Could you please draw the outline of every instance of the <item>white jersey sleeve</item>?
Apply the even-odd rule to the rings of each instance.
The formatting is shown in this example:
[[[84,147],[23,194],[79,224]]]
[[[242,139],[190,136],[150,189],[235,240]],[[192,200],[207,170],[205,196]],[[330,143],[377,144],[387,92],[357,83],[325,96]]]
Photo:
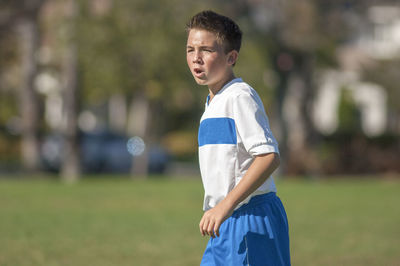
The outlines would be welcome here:
[[[269,122],[262,103],[259,97],[253,89],[250,94],[239,94],[235,100],[233,106],[233,114],[237,129],[239,142],[242,142],[247,152],[252,156],[270,153],[279,153],[278,144],[271,131],[269,126]]]

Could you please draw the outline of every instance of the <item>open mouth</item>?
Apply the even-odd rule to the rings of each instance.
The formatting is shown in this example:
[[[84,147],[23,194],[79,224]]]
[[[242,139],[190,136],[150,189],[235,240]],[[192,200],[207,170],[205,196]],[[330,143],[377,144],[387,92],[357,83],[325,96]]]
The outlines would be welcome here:
[[[202,70],[198,68],[194,68],[193,70],[195,74],[199,75],[200,74],[203,72]]]

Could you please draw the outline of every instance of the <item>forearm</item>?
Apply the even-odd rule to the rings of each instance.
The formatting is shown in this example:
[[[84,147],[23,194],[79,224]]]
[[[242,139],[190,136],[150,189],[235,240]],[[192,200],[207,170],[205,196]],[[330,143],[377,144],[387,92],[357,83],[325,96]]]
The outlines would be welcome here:
[[[269,154],[258,156],[256,157],[244,176],[236,187],[228,193],[224,200],[220,201],[215,207],[205,212],[199,224],[200,231],[203,236],[206,234],[214,237],[215,235],[219,236],[219,228],[223,221],[231,215],[236,206],[253,192],[261,185],[265,182],[265,181],[279,165],[279,155],[274,153],[269,153]]]
[[[253,162],[241,180],[237,185],[226,197],[223,201],[232,211],[236,206],[245,199],[267,180],[272,173],[276,170],[280,162],[278,154],[274,153],[270,153],[264,155],[256,156]]]

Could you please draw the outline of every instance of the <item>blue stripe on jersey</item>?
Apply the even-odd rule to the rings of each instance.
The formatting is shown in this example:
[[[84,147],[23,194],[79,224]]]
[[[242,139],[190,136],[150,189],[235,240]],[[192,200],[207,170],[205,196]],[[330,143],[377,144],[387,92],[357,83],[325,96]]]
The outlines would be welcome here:
[[[208,118],[203,120],[200,124],[198,136],[198,140],[199,146],[210,144],[237,144],[237,138],[236,134],[235,123],[233,119],[229,118],[223,118]]]

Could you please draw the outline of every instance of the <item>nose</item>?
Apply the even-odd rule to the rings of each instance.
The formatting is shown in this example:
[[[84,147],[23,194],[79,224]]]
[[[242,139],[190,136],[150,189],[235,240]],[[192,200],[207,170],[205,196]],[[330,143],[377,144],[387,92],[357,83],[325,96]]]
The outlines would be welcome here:
[[[199,53],[198,51],[194,53],[193,62],[194,63],[201,63],[201,56],[200,51]]]

